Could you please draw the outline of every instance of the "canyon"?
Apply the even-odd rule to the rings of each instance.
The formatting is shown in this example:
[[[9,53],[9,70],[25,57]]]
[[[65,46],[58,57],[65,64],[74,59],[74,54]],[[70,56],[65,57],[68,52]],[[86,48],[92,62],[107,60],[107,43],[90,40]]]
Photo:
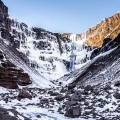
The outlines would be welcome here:
[[[120,32],[119,23],[120,13],[117,13],[112,16],[107,18],[100,23],[84,32],[79,34],[67,33],[54,33],[39,27],[29,27],[26,23],[20,22],[16,20],[11,18],[8,13],[9,10],[7,6],[0,0],[0,120],[76,120],[119,120],[120,116],[119,114],[120,112]]]

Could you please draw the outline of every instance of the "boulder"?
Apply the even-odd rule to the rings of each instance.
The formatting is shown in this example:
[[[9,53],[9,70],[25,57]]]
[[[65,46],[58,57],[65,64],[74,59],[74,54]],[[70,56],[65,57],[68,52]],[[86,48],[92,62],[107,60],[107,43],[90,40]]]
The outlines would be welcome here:
[[[25,98],[32,99],[32,95],[26,90],[22,89],[22,91],[21,89],[18,95],[18,100],[25,99]]]
[[[55,100],[60,101],[64,100],[65,97],[61,94],[57,96],[56,95]]]
[[[116,81],[114,85],[114,86],[119,87],[120,87],[120,81]]]
[[[26,73],[20,73],[19,76],[18,84],[22,86],[24,86],[28,85],[32,83],[28,74]]]
[[[113,96],[117,99],[120,99],[120,93],[119,92],[116,92],[116,94],[115,92]]]
[[[79,105],[75,106],[74,106],[67,108],[69,109],[66,109],[65,115],[66,117],[77,118],[81,115],[81,109]]]

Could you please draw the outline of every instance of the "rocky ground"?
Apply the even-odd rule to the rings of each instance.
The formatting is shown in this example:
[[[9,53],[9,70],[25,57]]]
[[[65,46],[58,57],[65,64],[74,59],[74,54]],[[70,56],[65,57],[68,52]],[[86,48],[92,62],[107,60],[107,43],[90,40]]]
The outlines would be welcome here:
[[[93,86],[89,85],[85,86],[80,86],[80,87],[76,89],[76,88],[69,90],[66,89],[68,88],[64,88],[60,89],[59,86],[56,90],[56,88],[49,89],[31,88],[24,87],[26,88],[12,90],[3,88],[0,88],[0,100],[1,108],[4,107],[8,111],[13,109],[14,111],[12,111],[11,117],[16,116],[18,116],[13,112],[17,110],[17,114],[20,114],[23,118],[24,116],[32,120],[41,120],[43,119],[43,115],[47,117],[51,118],[51,120],[55,120],[53,119],[59,120],[59,113],[62,118],[60,118],[64,120],[77,118],[85,120],[90,120],[88,119],[95,120],[119,120],[120,114],[119,116],[120,110],[120,81],[115,81],[117,82],[111,82],[101,83]],[[47,110],[48,113],[41,112],[40,109],[45,110]],[[55,114],[57,114],[58,115],[56,118]],[[49,113],[51,115],[46,115]],[[15,120],[20,120],[16,118]],[[9,112],[5,113],[6,114]],[[67,117],[62,117],[65,116]]]

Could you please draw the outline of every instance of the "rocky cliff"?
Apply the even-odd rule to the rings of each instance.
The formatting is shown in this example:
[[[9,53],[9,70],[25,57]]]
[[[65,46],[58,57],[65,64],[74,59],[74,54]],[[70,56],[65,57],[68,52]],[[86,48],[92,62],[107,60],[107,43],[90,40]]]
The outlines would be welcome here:
[[[88,46],[97,47],[101,47],[103,45],[103,41],[105,38],[109,38],[113,40],[120,32],[120,13],[117,13],[112,16],[107,18],[105,18],[102,22],[98,24],[94,27],[90,28],[85,32],[84,33],[76,34],[73,38],[73,34],[71,33],[63,33],[62,35],[67,38],[70,39],[76,40],[82,42],[80,41],[84,41],[86,38],[86,42]]]
[[[87,39],[87,44],[91,46],[100,47],[102,46],[103,42],[104,39],[107,38],[111,38],[113,40],[116,36],[117,38],[117,36],[120,32],[120,13],[116,13],[116,14],[108,18],[107,18],[100,23],[101,24],[98,24],[94,27],[89,29],[86,34],[87,36],[86,35]]]

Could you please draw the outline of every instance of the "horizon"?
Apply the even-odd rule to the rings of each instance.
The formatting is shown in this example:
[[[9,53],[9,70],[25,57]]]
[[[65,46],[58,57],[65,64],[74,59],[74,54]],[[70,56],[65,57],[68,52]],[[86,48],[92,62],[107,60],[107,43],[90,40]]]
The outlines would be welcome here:
[[[25,0],[27,1],[22,0],[18,1],[10,2],[10,0],[2,0],[8,8],[10,17],[12,17],[16,19],[21,22],[24,22],[30,26],[34,26],[46,29],[53,32],[68,33],[80,33],[85,31],[99,23],[106,18],[111,16],[119,11],[120,5],[120,1],[115,1],[111,0],[111,3],[109,3],[109,0],[101,1],[92,0],[92,2],[90,1],[84,0],[75,0],[77,1],[71,0],[62,0],[58,1],[54,0],[46,0],[48,1],[42,0],[36,0],[34,3],[34,0]],[[109,4],[109,5],[107,4],[108,2]]]

